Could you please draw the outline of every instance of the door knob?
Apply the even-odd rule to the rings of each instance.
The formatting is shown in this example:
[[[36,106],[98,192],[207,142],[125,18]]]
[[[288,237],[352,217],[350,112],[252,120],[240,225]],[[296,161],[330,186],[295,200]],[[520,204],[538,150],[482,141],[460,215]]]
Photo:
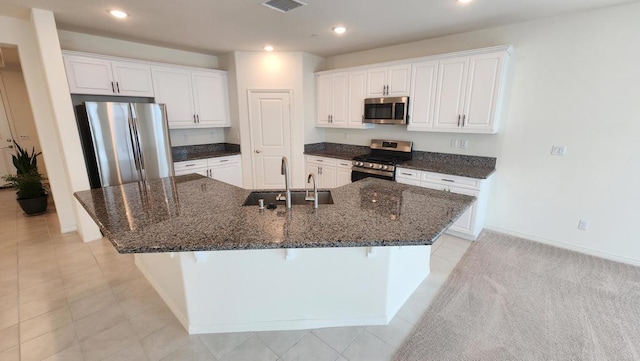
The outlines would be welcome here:
[[[263,151],[259,150],[255,150],[255,153],[260,153]]]
[[[8,147],[9,149],[13,149],[15,147],[13,145],[9,145]]]

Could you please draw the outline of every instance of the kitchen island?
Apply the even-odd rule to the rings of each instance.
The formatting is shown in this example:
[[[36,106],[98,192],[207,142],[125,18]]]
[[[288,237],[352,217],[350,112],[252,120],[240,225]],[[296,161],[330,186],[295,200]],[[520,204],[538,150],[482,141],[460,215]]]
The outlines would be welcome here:
[[[257,206],[241,206],[250,191],[196,175],[188,175],[78,192],[76,197],[120,253],[136,253],[135,262],[189,333],[277,330],[341,326],[387,324],[429,272],[430,244],[472,204],[473,197],[411,186],[370,178],[331,190],[334,204],[321,205],[316,210],[309,204],[295,205],[288,211],[280,204],[276,210],[259,210]]]

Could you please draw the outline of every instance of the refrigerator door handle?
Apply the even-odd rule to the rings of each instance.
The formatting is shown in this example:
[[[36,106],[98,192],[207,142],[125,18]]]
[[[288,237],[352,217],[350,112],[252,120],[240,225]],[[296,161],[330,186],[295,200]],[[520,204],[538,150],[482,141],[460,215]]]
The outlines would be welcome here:
[[[135,163],[139,181],[145,180],[143,173],[144,166],[141,155],[140,148],[140,142],[138,130],[138,125],[136,117],[134,116],[134,112],[130,103],[129,106],[129,115],[128,120],[130,129],[130,133],[132,146],[134,163]]]
[[[138,129],[140,128],[139,122],[137,117],[133,117],[134,129],[135,130],[137,155],[139,160],[141,177],[141,180],[146,180],[145,174],[144,173],[145,167],[143,153],[141,145],[141,141],[140,136]]]

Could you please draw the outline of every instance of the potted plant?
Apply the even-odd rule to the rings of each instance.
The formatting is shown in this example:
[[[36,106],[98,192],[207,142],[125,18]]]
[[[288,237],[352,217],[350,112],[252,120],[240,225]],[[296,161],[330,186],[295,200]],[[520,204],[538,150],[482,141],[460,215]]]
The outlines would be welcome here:
[[[37,157],[42,152],[36,153],[33,147],[31,154],[17,144],[14,139],[13,143],[16,145],[16,154],[12,156],[14,165],[16,169],[16,174],[2,177],[17,191],[17,200],[26,215],[31,215],[40,214],[45,212],[47,207],[47,193],[43,182],[45,178],[38,172],[37,163]]]

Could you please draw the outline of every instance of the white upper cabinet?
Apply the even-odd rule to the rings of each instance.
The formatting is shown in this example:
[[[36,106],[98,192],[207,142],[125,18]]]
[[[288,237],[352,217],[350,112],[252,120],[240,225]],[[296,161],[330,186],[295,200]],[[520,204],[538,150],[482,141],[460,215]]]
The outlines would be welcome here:
[[[230,126],[228,107],[228,98],[226,73],[218,71],[196,71],[175,67],[167,67],[153,66],[152,71],[156,102],[166,104],[168,121],[171,129],[183,128],[220,127]]]
[[[436,91],[438,66],[438,61],[428,61],[425,62],[413,64],[412,69],[410,98],[409,105],[409,119],[408,130],[429,130],[433,125],[434,107]]]
[[[317,111],[316,126],[321,127],[348,128],[362,129],[372,127],[368,124],[363,124],[363,111],[366,88],[366,71],[356,71],[352,72],[341,72],[319,75],[316,78],[316,101]]]
[[[391,96],[405,96],[409,95],[410,88],[411,64],[403,64],[399,65],[367,69],[367,98]]]
[[[228,109],[227,77],[225,73],[214,72],[192,72],[191,76],[192,80],[194,100],[194,111],[199,117],[199,125],[206,126],[230,126]]]
[[[505,63],[507,51],[489,53],[449,59],[440,61],[438,69],[438,77],[433,128],[437,131],[448,131],[468,133],[493,133],[497,132],[500,104],[502,95],[503,81],[506,70]]]
[[[317,88],[317,126],[342,127],[346,124],[347,114],[347,107],[348,77],[348,73],[337,73],[318,76],[316,80]]]
[[[81,94],[104,95],[154,97],[153,84],[151,76],[151,67],[142,63],[121,61],[114,61],[97,57],[95,58],[84,56],[65,54],[63,57],[69,86],[71,94]]]
[[[508,45],[432,56],[387,63],[323,72],[317,77],[318,115],[317,126],[331,127],[368,128],[374,125],[362,123],[363,102],[364,98],[409,96],[408,131],[416,131],[496,134],[501,116],[502,101],[508,62],[512,47]],[[333,105],[333,76],[348,74],[346,122],[334,120],[331,124],[331,114],[335,112]]]

